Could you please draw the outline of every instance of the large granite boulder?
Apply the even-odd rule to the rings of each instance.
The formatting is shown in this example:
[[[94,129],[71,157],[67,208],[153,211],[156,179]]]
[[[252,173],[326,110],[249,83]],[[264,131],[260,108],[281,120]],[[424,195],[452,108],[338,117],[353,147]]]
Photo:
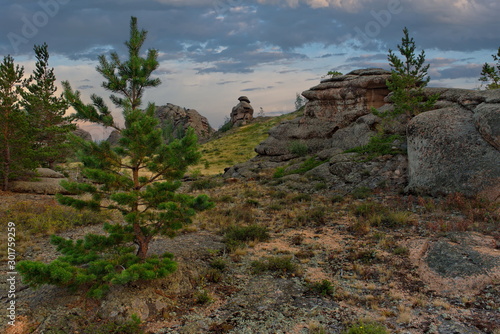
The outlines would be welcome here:
[[[253,107],[250,104],[250,100],[245,96],[241,96],[238,98],[239,102],[234,108],[233,106],[230,116],[230,120],[233,125],[240,125],[245,124],[253,119],[253,115],[254,111]]]
[[[440,89],[442,94],[438,104],[441,108],[423,113],[413,118],[408,125],[407,131],[409,171],[409,182],[407,190],[415,193],[437,195],[459,192],[472,196],[480,194],[494,200],[500,198],[500,139],[499,135],[500,123],[500,90],[494,91],[473,91],[453,89]],[[428,94],[437,90],[429,89]]]

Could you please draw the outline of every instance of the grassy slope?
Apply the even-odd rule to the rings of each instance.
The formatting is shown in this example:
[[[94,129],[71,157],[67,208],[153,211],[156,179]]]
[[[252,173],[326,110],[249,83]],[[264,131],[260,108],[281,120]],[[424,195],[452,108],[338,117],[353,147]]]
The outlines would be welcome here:
[[[256,156],[254,149],[259,144],[267,138],[269,129],[283,121],[292,119],[300,115],[302,111],[295,112],[279,116],[261,119],[258,118],[250,124],[229,130],[220,137],[212,140],[202,145],[200,149],[203,155],[200,163],[191,169],[193,171],[199,170],[202,175],[215,175],[223,173],[225,168],[248,160]]]

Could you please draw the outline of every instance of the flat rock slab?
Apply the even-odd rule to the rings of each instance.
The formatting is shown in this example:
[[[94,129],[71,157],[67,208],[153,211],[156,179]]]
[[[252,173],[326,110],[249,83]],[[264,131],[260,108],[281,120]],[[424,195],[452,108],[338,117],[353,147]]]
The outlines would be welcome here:
[[[455,245],[445,241],[439,241],[430,246],[426,259],[426,261],[430,268],[442,276],[451,278],[460,277],[466,277],[476,275],[487,274],[496,266],[500,265],[500,256],[494,257],[495,256],[486,255],[474,250],[470,247],[466,245]]]

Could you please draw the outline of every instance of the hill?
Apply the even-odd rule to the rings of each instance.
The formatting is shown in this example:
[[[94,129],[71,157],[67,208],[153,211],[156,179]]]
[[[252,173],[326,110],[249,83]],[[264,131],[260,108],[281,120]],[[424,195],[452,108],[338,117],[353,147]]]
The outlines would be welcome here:
[[[216,175],[224,173],[225,168],[244,162],[256,156],[255,148],[268,137],[269,130],[283,121],[293,119],[301,115],[302,111],[298,111],[274,117],[258,117],[248,124],[239,127],[235,127],[225,132],[219,132],[209,141],[201,145],[200,151],[203,155],[201,161],[198,165],[192,167],[190,172],[198,171],[203,175]]]

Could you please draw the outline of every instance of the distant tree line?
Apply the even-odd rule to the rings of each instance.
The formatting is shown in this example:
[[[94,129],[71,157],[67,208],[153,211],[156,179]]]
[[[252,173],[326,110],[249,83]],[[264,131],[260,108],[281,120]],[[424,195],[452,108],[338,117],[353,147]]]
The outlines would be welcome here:
[[[55,96],[56,90],[54,69],[49,67],[49,56],[47,43],[33,48],[37,60],[35,70],[28,78],[24,78],[24,67],[16,65],[12,56],[5,56],[0,66],[0,181],[3,191],[9,190],[10,181],[27,175],[27,173],[37,167],[54,167],[55,163],[64,161],[70,151],[70,145],[68,141],[68,133],[74,130],[75,126],[65,114],[68,108],[68,104],[63,96]]]

